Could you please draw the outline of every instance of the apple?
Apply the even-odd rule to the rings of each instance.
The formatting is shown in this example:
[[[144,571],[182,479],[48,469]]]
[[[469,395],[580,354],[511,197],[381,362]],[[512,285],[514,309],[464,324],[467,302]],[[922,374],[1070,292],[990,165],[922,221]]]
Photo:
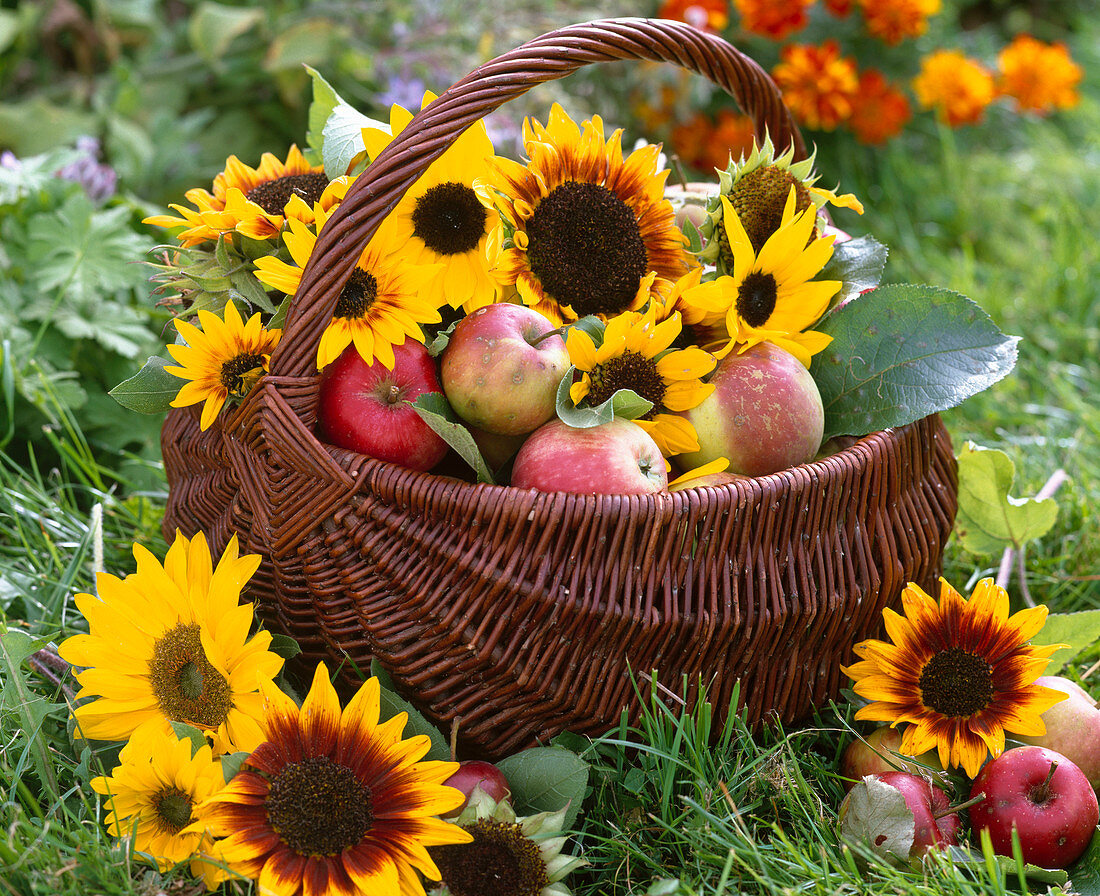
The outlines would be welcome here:
[[[434,360],[423,344],[407,338],[403,344],[393,346],[394,366],[390,371],[378,360],[367,364],[352,344],[323,371],[318,403],[318,426],[321,437],[334,445],[419,471],[431,470],[446,454],[448,446],[421,418],[410,403],[422,394],[441,391]]]
[[[984,830],[988,830],[994,853],[1005,856],[1012,856],[1012,830],[1018,833],[1023,861],[1046,868],[1066,868],[1082,855],[1094,835],[1100,816],[1096,794],[1083,772],[1070,760],[1061,754],[1040,746],[1029,745],[1007,750],[981,767],[971,786],[971,797],[985,796],[970,812],[975,838]]]
[[[509,782],[497,766],[489,762],[481,760],[468,760],[460,763],[458,770],[442,784],[460,790],[466,798],[462,804],[442,817],[457,817],[467,805],[478,788],[498,803],[511,800],[511,792]]]
[[[905,799],[906,805],[914,815],[914,840],[911,855],[921,855],[933,847],[942,847],[957,844],[960,821],[957,811],[951,811],[951,802],[946,792],[933,784],[927,777],[902,771],[889,771],[877,776],[879,781],[897,789]]]
[[[514,457],[526,439],[528,434],[508,435],[490,432],[469,424],[468,429],[485,461],[493,472],[500,470],[510,460]]]
[[[546,335],[556,329],[552,322],[534,309],[523,305],[499,303],[480,308],[459,321],[440,357],[440,376],[445,394],[457,415],[477,428],[504,435],[518,435],[530,432],[555,416],[557,388],[570,366],[570,359],[561,334]]]
[[[585,494],[644,494],[667,490],[667,478],[665,461],[657,444],[643,429],[630,421],[619,419],[593,427],[576,428],[556,419],[539,428],[527,438],[513,462],[511,485],[515,487]]]
[[[729,458],[728,471],[749,476],[765,475],[810,461],[815,457],[821,444],[824,427],[824,411],[819,391],[809,372],[795,356],[771,343],[758,343],[738,355],[735,351],[720,361],[709,381],[716,389],[696,407],[682,413],[695,428],[700,445],[700,451],[680,455],[686,467],[700,466],[721,457]]]
[[[1042,714],[1042,719],[1046,726],[1046,734],[1033,736],[1018,736],[1019,740],[1032,745],[1042,746],[1064,755],[1076,764],[1088,779],[1094,790],[1100,790],[1100,709],[1090,694],[1073,681],[1059,676],[1042,676],[1036,680],[1035,684],[1067,693],[1067,699],[1053,705]]]
[[[899,728],[885,725],[874,730],[863,739],[856,739],[848,745],[841,757],[839,769],[846,791],[866,775],[879,775],[898,770],[920,775],[928,769],[943,771],[942,766],[935,751],[929,751],[918,757],[899,756],[903,734]]]

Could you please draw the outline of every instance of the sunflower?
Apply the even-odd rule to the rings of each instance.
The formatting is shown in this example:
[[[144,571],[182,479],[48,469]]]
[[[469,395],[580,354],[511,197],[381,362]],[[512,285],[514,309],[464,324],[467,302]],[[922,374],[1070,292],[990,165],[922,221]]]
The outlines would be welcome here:
[[[225,786],[222,764],[214,759],[209,745],[202,746],[193,754],[191,741],[164,730],[146,730],[133,736],[119,754],[120,763],[109,776],[96,777],[90,782],[94,791],[109,798],[109,811],[106,822],[110,835],[120,838],[133,834],[133,850],[147,855],[163,871],[184,862],[189,862],[192,875],[203,879],[209,891],[231,877],[231,873],[219,866],[222,860],[197,807]]]
[[[580,127],[555,103],[547,127],[529,118],[524,125],[524,147],[530,160],[526,166],[500,157],[493,161],[491,177],[478,185],[483,200],[499,208],[503,221],[487,247],[495,275],[502,284],[515,284],[524,303],[534,306],[553,321],[572,321],[592,313],[608,319],[623,311],[640,309],[650,299],[656,278],[675,280],[688,269],[684,236],[675,223],[674,210],[663,194],[667,171],[658,171],[659,146],[646,145],[623,159],[620,130],[605,141],[602,120],[597,116]]]
[[[384,240],[408,262],[420,266],[435,265],[433,278],[423,288],[424,300],[437,308],[447,305],[464,308],[467,313],[498,300],[500,289],[489,273],[486,251],[487,236],[498,226],[498,215],[482,204],[474,190],[474,180],[488,175],[488,162],[495,154],[483,120],[472,125],[434,162],[405,194],[380,227]],[[362,133],[368,156],[373,160],[412,120],[414,114],[395,104],[391,109],[390,130],[366,127]],[[421,106],[426,106],[437,97],[428,91]]]
[[[380,689],[377,678],[367,679],[343,711],[324,664],[319,662],[309,692],[300,708],[273,685],[263,685],[265,741],[254,750],[234,779],[203,808],[213,834],[226,838],[218,843],[228,865],[245,876],[258,880],[260,892],[282,896],[344,894],[424,894],[417,871],[436,881],[441,875],[426,848],[471,841],[470,834],[433,816],[458,807],[464,799],[461,792],[442,784],[459,766],[452,762],[418,761],[430,748],[428,736],[400,739],[407,718],[404,712],[379,725]]]
[[[469,843],[435,847],[429,851],[441,873],[442,879],[429,896],[570,896],[571,890],[562,882],[570,872],[587,863],[584,859],[562,853],[567,839],[562,833],[566,809],[519,818],[508,802],[497,802],[482,791],[477,791],[456,821],[473,839]]]
[[[1024,735],[1042,735],[1046,730],[1040,714],[1066,696],[1059,691],[1034,684],[1046,666],[1048,657],[1063,644],[1036,648],[1028,643],[1044,625],[1048,610],[1041,606],[1009,615],[1009,600],[1006,591],[988,578],[979,582],[968,601],[941,579],[939,604],[912,582],[902,592],[904,617],[886,607],[883,612],[889,642],[866,639],[852,648],[861,661],[841,670],[855,681],[855,692],[872,701],[857,712],[856,718],[907,725],[899,752],[915,756],[936,747],[943,767],[962,765],[967,775],[973,778],[988,753],[998,757],[1005,747],[1005,730]]]
[[[259,311],[245,323],[233,302],[228,301],[222,318],[206,310],[197,312],[201,329],[185,321],[175,320],[176,328],[187,343],[168,346],[168,351],[181,366],[165,366],[166,372],[187,381],[171,403],[171,407],[185,407],[204,402],[199,427],[204,431],[211,425],[228,399],[243,399],[267,369],[271,352],[279,341],[281,330],[263,328]]]
[[[730,200],[722,196],[725,232],[729,235],[732,255],[732,272],[685,291],[685,298],[703,307],[726,310],[726,328],[730,341],[727,346],[714,352],[720,359],[736,347],[739,353],[760,342],[772,342],[795,355],[809,368],[811,356],[829,344],[831,337],[808,329],[821,318],[841,284],[834,280],[813,280],[832,255],[834,237],[813,237],[815,210],[812,206],[801,212],[795,211],[796,191],[791,188],[779,227],[757,253]]]
[[[607,322],[602,343],[598,348],[590,335],[579,328],[569,328],[566,343],[571,362],[583,377],[570,386],[570,397],[576,406],[585,401],[594,406],[604,402],[621,389],[630,389],[652,403],[652,408],[633,422],[649,433],[665,456],[699,450],[697,435],[691,423],[677,413],[695,407],[714,391],[714,386],[702,383],[701,378],[713,370],[716,363],[712,355],[696,347],[672,349],[672,345],[681,332],[681,317],[677,312],[658,324],[652,310],[646,313],[624,312]]]
[[[407,337],[422,342],[424,337],[420,324],[441,322],[441,317],[427,287],[440,270],[439,264],[412,264],[381,231],[363,249],[356,267],[341,291],[333,316],[320,341],[317,361],[318,369],[322,369],[338,357],[352,343],[367,364],[379,360],[388,370],[394,367],[393,345],[402,345]],[[256,259],[256,276],[264,284],[292,296],[298,290],[303,270],[315,247],[318,233],[331,213],[317,206],[315,225],[311,228],[301,221],[291,220],[283,238],[295,264],[289,264],[271,256]]]
[[[90,632],[68,638],[59,648],[60,655],[75,667],[84,667],[75,674],[81,688],[78,698],[95,698],[73,710],[75,719],[84,738],[119,742],[146,728],[167,731],[172,720],[192,725],[212,737],[215,754],[251,750],[262,738],[258,720],[263,712],[257,683],[271,680],[280,670],[283,660],[268,650],[272,637],[266,631],[247,637],[253,621],[252,604],[239,604],[242,588],[260,565],[259,555],[239,556],[236,535],[231,539],[215,569],[203,533],[190,540],[178,532],[162,566],[142,545],[134,544],[136,572],[123,579],[101,572],[96,579],[99,596],[78,593],[75,603],[88,622]]]

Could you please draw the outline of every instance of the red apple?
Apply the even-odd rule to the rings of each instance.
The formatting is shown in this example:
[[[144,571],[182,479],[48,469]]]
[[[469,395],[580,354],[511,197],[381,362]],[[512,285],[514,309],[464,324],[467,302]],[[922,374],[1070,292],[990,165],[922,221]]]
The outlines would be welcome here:
[[[1047,868],[1066,868],[1082,855],[1094,835],[1100,816],[1096,794],[1084,774],[1073,762],[1057,752],[1038,746],[1031,745],[1007,750],[984,765],[972,783],[971,798],[983,794],[985,799],[971,809],[971,821],[976,839],[982,830],[988,830],[995,854],[1012,856],[1012,829],[1017,830],[1023,861]]]
[[[530,435],[514,459],[511,483],[514,487],[585,494],[646,494],[667,490],[667,479],[665,461],[657,444],[643,429],[630,421],[617,419],[595,427],[574,428],[555,418]]]
[[[1064,692],[1068,695],[1066,699],[1048,708],[1041,716],[1047,730],[1044,735],[1017,737],[1023,742],[1048,748],[1064,755],[1077,765],[1088,779],[1094,790],[1100,790],[1100,709],[1091,695],[1073,681],[1059,676],[1042,676],[1036,680],[1035,684]]]
[[[420,417],[410,403],[422,394],[441,391],[433,359],[423,344],[408,338],[403,344],[394,346],[394,367],[390,371],[379,361],[369,364],[362,359],[352,344],[322,374],[318,406],[318,425],[321,436],[331,444],[416,470],[427,471],[439,463],[447,452],[447,444]]]
[[[460,790],[466,798],[463,804],[447,813],[446,817],[457,817],[468,803],[476,788],[479,788],[496,802],[511,801],[511,792],[509,783],[499,768],[493,764],[482,760],[468,760],[460,763],[457,771],[443,783],[447,786]]]
[[[682,413],[695,427],[700,445],[700,451],[681,455],[683,464],[688,467],[700,466],[721,457],[730,459],[728,471],[749,476],[765,475],[810,461],[814,458],[821,444],[824,424],[824,413],[820,394],[810,373],[795,356],[771,343],[759,343],[740,354],[732,353],[721,361],[709,381],[716,388],[700,405]]]
[[[881,775],[898,769],[913,774],[921,774],[924,768],[942,772],[942,766],[935,751],[925,753],[918,757],[899,756],[903,732],[898,728],[885,725],[874,730],[863,739],[856,739],[848,745],[841,757],[839,768],[846,790],[867,775]]]
[[[545,316],[525,305],[498,303],[478,309],[458,322],[440,358],[441,382],[451,406],[462,419],[479,428],[504,435],[518,435],[530,432],[555,416],[557,388],[571,363],[564,341],[559,334],[545,336],[556,328]]]
[[[939,787],[934,786],[927,777],[900,771],[889,771],[878,776],[880,781],[898,789],[902,794],[910,810],[914,813],[915,829],[912,855],[922,854],[934,846],[941,847],[957,844],[958,840],[958,830],[961,823],[957,812],[950,812],[951,802],[946,792]]]

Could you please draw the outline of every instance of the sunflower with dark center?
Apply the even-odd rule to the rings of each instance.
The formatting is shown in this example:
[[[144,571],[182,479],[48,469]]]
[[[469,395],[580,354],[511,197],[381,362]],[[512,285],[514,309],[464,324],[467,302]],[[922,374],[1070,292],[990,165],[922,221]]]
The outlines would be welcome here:
[[[435,882],[441,875],[427,848],[472,841],[471,834],[436,817],[462,804],[463,794],[442,784],[458,767],[456,762],[420,761],[431,747],[427,735],[402,739],[406,713],[380,723],[380,688],[377,678],[367,679],[343,711],[324,664],[319,663],[310,690],[300,708],[273,685],[265,686],[264,742],[256,748],[230,783],[202,807],[210,828],[229,867],[259,883],[259,891],[277,896],[326,896],[364,894],[425,894],[418,873]]]
[[[976,775],[987,754],[997,758],[1005,748],[1005,731],[1028,736],[1046,733],[1041,714],[1065,697],[1065,693],[1035,684],[1052,653],[1063,645],[1036,647],[1029,643],[1046,622],[1047,608],[1040,606],[1009,615],[1009,599],[1005,590],[988,578],[979,582],[968,601],[941,579],[939,604],[912,582],[902,591],[903,616],[886,607],[883,612],[889,642],[870,639],[852,647],[860,661],[842,671],[855,680],[854,691],[872,702],[858,710],[855,718],[906,725],[899,751],[906,755],[917,755],[936,748],[943,767],[961,766],[969,777]]]
[[[505,226],[495,233],[488,247],[494,275],[502,285],[515,285],[523,302],[535,307],[552,320],[569,322],[590,314],[607,319],[627,310],[638,310],[651,299],[656,278],[675,280],[687,271],[686,239],[676,225],[674,210],[663,194],[667,171],[658,171],[659,146],[647,145],[623,158],[620,130],[607,139],[599,116],[579,126],[555,103],[546,126],[529,119],[523,124],[527,165],[502,158],[493,159],[491,176],[477,186],[481,198],[499,210]]]
[[[150,857],[162,872],[182,862],[190,862],[190,871],[211,889],[233,875],[214,863],[223,861],[198,807],[226,785],[221,763],[213,758],[210,745],[204,745],[194,751],[190,740],[162,730],[146,730],[133,736],[119,754],[119,764],[110,775],[92,778],[92,789],[107,798],[108,813],[105,820],[109,833],[116,838],[133,835],[133,852]]]
[[[252,604],[239,604],[242,589],[259,566],[259,555],[238,556],[237,538],[233,536],[215,568],[203,533],[190,540],[178,532],[162,566],[148,550],[135,543],[136,572],[123,579],[101,572],[97,578],[98,595],[77,594],[76,605],[87,621],[90,633],[72,636],[60,645],[59,654],[77,668],[78,698],[95,698],[78,706],[72,715],[85,739],[123,742],[134,732],[149,729],[170,732],[170,722],[181,722],[198,728],[211,736],[216,754],[250,750],[261,741],[259,682],[271,680],[282,667],[282,658],[268,650],[272,635],[264,631],[248,637],[253,621]]]
[[[173,322],[186,343],[169,345],[167,349],[179,366],[165,366],[165,372],[186,381],[171,403],[171,407],[185,407],[203,403],[199,428],[204,431],[210,427],[228,400],[243,398],[267,370],[270,356],[281,336],[281,330],[264,328],[259,311],[245,323],[233,302],[228,301],[222,318],[204,309],[198,312],[199,327],[178,319]]]
[[[332,319],[322,336],[318,348],[317,366],[321,370],[338,357],[353,342],[359,354],[368,364],[378,360],[389,370],[394,366],[393,346],[402,344],[408,339],[424,342],[423,324],[440,323],[441,316],[431,297],[431,284],[442,268],[438,264],[415,264],[390,241],[394,231],[378,231],[361,253],[357,263],[338,295]],[[332,213],[318,206],[314,226],[292,219],[282,237],[293,260],[291,264],[271,255],[255,260],[257,280],[290,296],[298,292],[303,271],[315,248],[318,234]]]
[[[462,307],[467,313],[498,300],[501,289],[489,275],[486,247],[488,236],[499,224],[498,215],[481,203],[474,189],[474,181],[486,176],[494,150],[483,121],[477,120],[418,178],[380,227],[381,238],[409,263],[418,266],[434,265],[435,276],[424,286],[424,297],[435,307]],[[373,160],[412,121],[413,113],[395,104],[391,109],[389,132],[379,128],[364,128],[363,136],[368,156]],[[427,107],[436,97],[430,92],[425,94],[421,108]]]
[[[677,413],[698,406],[715,388],[700,381],[715,368],[715,357],[697,347],[673,349],[672,345],[682,330],[678,312],[658,323],[653,309],[643,313],[625,312],[607,321],[599,347],[587,332],[575,327],[568,330],[566,342],[571,362],[581,377],[570,386],[570,397],[575,405],[598,406],[622,389],[630,389],[652,404],[652,408],[634,422],[650,434],[665,456],[699,450],[697,435],[691,423]]]
[[[741,352],[760,342],[771,342],[793,354],[808,368],[812,356],[827,346],[832,338],[810,329],[824,314],[841,285],[839,280],[815,280],[833,253],[833,237],[813,237],[815,211],[812,207],[796,212],[796,192],[791,188],[779,227],[757,253],[731,202],[723,196],[724,226],[733,250],[733,262],[729,273],[684,291],[684,299],[710,312],[724,314],[728,342],[724,347],[711,349],[720,360],[734,349]]]

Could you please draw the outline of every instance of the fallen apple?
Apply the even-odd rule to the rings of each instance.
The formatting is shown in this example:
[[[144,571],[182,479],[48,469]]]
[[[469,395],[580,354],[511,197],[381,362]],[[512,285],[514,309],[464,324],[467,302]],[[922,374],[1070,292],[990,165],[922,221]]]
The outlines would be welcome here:
[[[919,775],[929,769],[942,772],[942,766],[935,751],[925,753],[918,757],[908,757],[900,754],[902,735],[901,728],[884,725],[869,733],[865,738],[852,741],[844,750],[839,765],[839,770],[846,790],[867,775],[879,775],[898,770]]]
[[[527,438],[513,461],[511,485],[520,488],[532,488],[546,492],[567,492],[583,494],[646,494],[667,490],[667,478],[665,461],[657,444],[643,429],[630,421],[617,419],[594,427],[576,428],[556,419],[539,428]]]
[[[320,436],[331,444],[419,471],[428,471],[441,461],[447,451],[447,444],[422,419],[410,403],[422,394],[441,391],[433,359],[423,344],[408,338],[403,344],[393,346],[394,364],[392,371],[378,361],[368,364],[351,344],[322,374],[318,402],[318,425]]]
[[[1066,756],[1085,774],[1094,790],[1100,790],[1100,709],[1092,696],[1073,681],[1059,676],[1040,676],[1034,684],[1064,692],[1068,695],[1066,699],[1053,705],[1043,713],[1042,719],[1046,726],[1045,735],[1019,736],[1018,739],[1028,744],[1045,747]]]
[[[444,786],[455,788],[462,792],[465,798],[462,805],[452,810],[443,817],[457,817],[468,804],[476,789],[479,788],[496,802],[511,801],[511,789],[506,777],[496,765],[482,760],[468,760],[460,763],[458,770],[443,782]]]

